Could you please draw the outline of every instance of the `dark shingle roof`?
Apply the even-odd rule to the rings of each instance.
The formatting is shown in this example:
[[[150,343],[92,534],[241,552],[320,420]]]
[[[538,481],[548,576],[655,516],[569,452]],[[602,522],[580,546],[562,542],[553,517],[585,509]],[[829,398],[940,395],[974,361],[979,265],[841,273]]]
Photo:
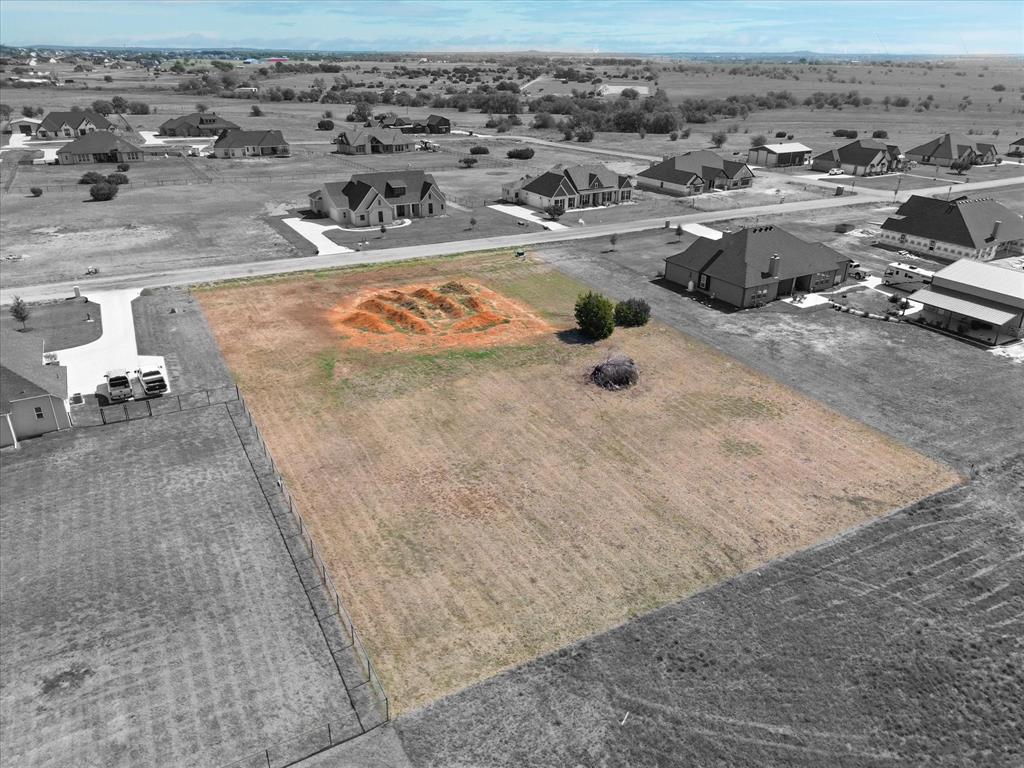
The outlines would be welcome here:
[[[557,194],[573,195],[592,189],[621,189],[629,185],[629,177],[620,175],[600,164],[574,165],[563,169],[552,169],[530,180],[522,186],[523,190],[547,197],[551,197]]]
[[[21,398],[47,394],[51,394],[63,399],[67,398],[66,368],[58,365],[43,365],[42,359],[44,346],[42,338],[4,328],[0,332],[0,412],[10,412],[10,401]]]
[[[782,280],[836,269],[838,264],[846,260],[841,254],[820,243],[808,243],[777,227],[771,226],[759,226],[725,234],[720,240],[700,238],[684,251],[667,258],[666,263],[686,267],[727,283],[748,288],[769,282],[767,274],[771,257],[777,253],[780,257],[777,279]]]
[[[407,135],[396,129],[384,128],[361,127],[359,128],[342,130],[333,142],[350,146],[370,143],[373,139],[384,145],[407,144],[415,143]]]
[[[160,125],[161,132],[186,125],[198,128],[200,127],[215,131],[240,129],[238,125],[219,116],[214,113],[201,113],[197,112],[169,119]]]
[[[90,121],[99,129],[105,130],[113,126],[104,116],[89,110],[82,110],[80,111],[61,111],[48,113],[40,124],[39,129],[51,131],[57,131],[66,122],[73,130],[77,130],[86,119]]]
[[[859,139],[840,147],[821,154],[813,159],[818,160],[824,160],[855,165],[864,166],[871,164],[878,156],[880,151],[892,157],[898,156],[899,152],[897,145],[888,145],[871,139]]]
[[[141,149],[107,131],[97,131],[79,137],[60,148],[55,152],[58,156],[66,154],[70,155],[108,153],[116,151],[125,152],[141,152]]]
[[[229,130],[222,133],[214,143],[214,148],[228,148],[278,146],[288,146],[280,130],[238,130]]]
[[[898,208],[894,216],[886,219],[882,226],[884,230],[955,244],[974,249],[985,248],[993,243],[1024,239],[1024,218],[991,198],[969,199],[965,196],[948,201],[934,198],[913,195]],[[998,237],[991,238],[995,220],[1000,222]]]
[[[961,157],[971,151],[983,155],[995,148],[992,144],[977,142],[965,136],[947,133],[928,142],[908,150],[907,154],[953,160]]]
[[[446,124],[450,125],[450,119],[446,117],[434,114],[428,116],[426,121],[428,125],[435,125]]]
[[[419,203],[429,192],[431,188],[437,186],[433,176],[422,171],[387,171],[374,173],[356,174],[347,182],[328,182],[322,187],[335,204],[352,210],[357,208],[373,192],[380,194],[389,204],[404,204]],[[402,184],[406,190],[400,194],[395,194]]]
[[[699,150],[671,157],[639,173],[638,176],[658,181],[689,185],[696,176],[709,184],[721,176],[732,179],[744,169],[750,170],[746,163],[725,159],[710,150]]]

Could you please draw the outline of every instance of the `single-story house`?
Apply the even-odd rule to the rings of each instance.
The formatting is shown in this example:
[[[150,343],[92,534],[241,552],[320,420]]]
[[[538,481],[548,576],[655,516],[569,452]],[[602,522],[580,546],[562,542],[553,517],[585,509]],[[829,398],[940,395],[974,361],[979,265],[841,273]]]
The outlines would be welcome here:
[[[162,123],[159,129],[159,135],[173,137],[210,137],[219,135],[222,131],[239,129],[238,125],[219,116],[213,112],[201,113],[197,112],[182,116],[173,118]]]
[[[56,153],[57,160],[60,165],[66,165],[88,163],[116,163],[139,162],[145,159],[143,150],[108,131],[96,131],[80,137],[58,149]]]
[[[868,176],[887,173],[897,170],[901,167],[902,156],[897,145],[884,143],[870,139],[859,139],[843,146],[823,153],[813,158],[811,165],[812,169],[826,172],[837,168],[850,175],[859,176]]]
[[[553,208],[561,214],[570,209],[619,204],[631,200],[633,186],[629,177],[615,172],[600,164],[586,164],[554,169],[535,176],[528,176],[502,185],[502,200],[530,206],[542,210]]]
[[[45,365],[43,361],[43,340],[39,337],[4,328],[0,333],[0,441],[0,447],[16,446],[22,440],[58,430],[68,429],[72,426],[68,409],[67,376],[66,368],[57,364]]]
[[[1007,154],[1011,156],[1018,157],[1024,155],[1024,137],[1021,137],[1010,144]]]
[[[984,261],[1024,254],[1024,217],[991,198],[968,199],[965,195],[949,201],[935,198],[913,195],[882,223],[879,238],[880,243],[922,254],[934,259],[950,262],[963,258]]]
[[[929,286],[913,293],[909,298],[924,305],[918,318],[927,325],[963,335],[994,345],[1018,338],[1024,325],[1024,272],[1000,266],[962,259],[936,272]]]
[[[13,118],[7,122],[5,129],[7,133],[26,135],[31,136],[35,134],[42,121],[40,118],[22,117]]]
[[[290,149],[280,130],[237,130],[225,130],[213,144],[214,156],[221,158],[237,158],[271,156],[279,156],[286,157],[290,155]]]
[[[923,164],[931,164],[943,167],[950,167],[953,162],[959,159],[965,159],[976,165],[993,163],[998,155],[995,145],[974,140],[965,136],[947,133],[926,143],[908,150],[905,158]]]
[[[431,175],[420,171],[407,170],[354,174],[348,182],[327,182],[309,195],[311,210],[327,216],[343,226],[364,227],[378,227],[405,218],[423,218],[445,214],[445,197]]]
[[[798,166],[807,164],[812,150],[804,145],[795,142],[788,143],[764,144],[752,147],[748,151],[747,163],[767,167],[777,167]]]
[[[45,116],[36,130],[36,138],[59,138],[81,136],[97,131],[115,131],[115,126],[103,116],[90,110],[79,110],[81,111],[51,112]]]
[[[359,154],[363,155],[391,153],[413,151],[416,144],[415,140],[408,137],[401,130],[386,128],[360,127],[341,131],[333,142],[337,147],[336,152],[343,154]]]
[[[699,238],[684,251],[666,258],[664,276],[667,281],[695,290],[739,308],[759,306],[793,293],[826,290],[845,279],[849,260],[838,252],[820,243],[808,243],[775,226],[756,226],[725,234],[719,239]]]
[[[698,194],[716,189],[721,190],[749,187],[754,176],[747,163],[725,159],[710,150],[698,150],[667,158],[637,174],[637,185],[642,188],[682,195]]]

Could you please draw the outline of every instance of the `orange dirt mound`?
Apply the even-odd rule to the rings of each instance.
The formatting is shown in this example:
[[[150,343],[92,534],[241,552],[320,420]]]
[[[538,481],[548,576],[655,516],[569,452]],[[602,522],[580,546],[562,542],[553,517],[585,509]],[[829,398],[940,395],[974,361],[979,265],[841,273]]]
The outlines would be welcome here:
[[[463,333],[482,330],[498,325],[511,322],[508,318],[502,317],[490,311],[484,311],[460,321],[452,326],[452,331],[458,333]]]
[[[367,290],[332,308],[327,314],[331,326],[343,336],[344,344],[380,351],[410,351],[457,347],[468,348],[521,343],[552,331],[552,327],[522,305],[481,285],[451,281],[440,285],[415,284],[394,289]]]
[[[424,320],[414,315],[406,309],[394,306],[378,298],[372,298],[357,304],[357,309],[381,316],[399,328],[417,333],[428,334],[431,330],[431,326]]]
[[[464,310],[460,305],[451,299],[428,288],[425,287],[412,291],[412,295],[426,302],[433,307],[440,310],[450,317],[456,318],[464,316]]]
[[[356,329],[374,333],[388,333],[393,331],[393,328],[382,318],[378,315],[363,311],[357,311],[339,320],[341,324]]]

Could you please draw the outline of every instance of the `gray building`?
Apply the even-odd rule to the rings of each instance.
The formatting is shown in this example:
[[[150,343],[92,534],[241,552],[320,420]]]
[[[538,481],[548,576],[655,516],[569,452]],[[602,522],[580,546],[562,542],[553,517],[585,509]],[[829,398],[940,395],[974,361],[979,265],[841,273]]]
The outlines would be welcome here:
[[[808,243],[775,226],[757,226],[725,234],[719,239],[700,238],[684,251],[666,258],[664,276],[666,280],[740,308],[759,306],[793,293],[825,290],[844,280],[849,262],[843,255],[820,243]]]

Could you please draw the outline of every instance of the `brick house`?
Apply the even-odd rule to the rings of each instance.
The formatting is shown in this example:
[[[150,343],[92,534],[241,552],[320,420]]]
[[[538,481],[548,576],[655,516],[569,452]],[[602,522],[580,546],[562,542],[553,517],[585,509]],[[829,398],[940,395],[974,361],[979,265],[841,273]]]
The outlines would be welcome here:
[[[290,149],[280,130],[238,130],[225,130],[213,144],[214,156],[220,158],[279,157],[290,157]]]
[[[79,137],[57,150],[56,155],[58,164],[65,165],[92,163],[122,163],[139,162],[145,160],[145,154],[142,149],[107,131],[97,131]]]
[[[933,259],[949,262],[964,258],[980,261],[985,261],[1024,254],[1024,217],[991,198],[968,199],[965,195],[950,201],[913,195],[885,220],[880,228],[879,240],[882,244],[918,253]]]
[[[342,226],[361,227],[378,227],[406,218],[422,218],[443,215],[445,211],[445,197],[431,175],[420,171],[389,171],[353,175],[348,182],[327,182],[309,195],[311,209],[330,218]]]
[[[857,176],[869,176],[888,173],[900,169],[902,162],[902,156],[897,145],[884,143],[869,139],[859,139],[843,146],[823,153],[812,158],[811,169],[825,172],[838,168],[846,174]]]
[[[171,137],[209,137],[218,136],[223,130],[239,130],[239,126],[211,112],[205,113],[196,112],[186,115],[169,119],[160,125],[159,135]]]
[[[845,279],[849,260],[838,252],[820,243],[806,242],[775,226],[757,226],[725,234],[719,239],[699,238],[684,251],[665,259],[665,280],[699,292],[740,308],[760,306],[793,293],[826,290]]]
[[[362,155],[379,154],[387,154],[411,151],[415,149],[416,142],[397,129],[385,128],[360,127],[353,129],[347,129],[340,132],[333,142],[336,146],[336,152],[342,154],[358,154]]]
[[[667,158],[637,174],[637,187],[679,195],[691,195],[714,190],[724,190],[749,187],[754,175],[746,163],[725,159],[710,150],[699,150]]]
[[[544,210],[550,207],[561,213],[570,209],[619,204],[631,200],[633,187],[630,178],[598,164],[587,164],[554,169],[535,176],[526,176],[516,181],[502,185],[502,199],[509,202],[521,204]]]
[[[85,135],[98,131],[115,131],[115,126],[103,116],[90,110],[79,110],[81,111],[51,112],[44,117],[35,132],[36,138],[68,138]]]
[[[949,168],[955,160],[967,160],[975,165],[993,163],[998,155],[995,145],[988,143],[975,141],[965,136],[948,133],[907,151],[906,156],[908,160],[924,164],[930,164]]]

